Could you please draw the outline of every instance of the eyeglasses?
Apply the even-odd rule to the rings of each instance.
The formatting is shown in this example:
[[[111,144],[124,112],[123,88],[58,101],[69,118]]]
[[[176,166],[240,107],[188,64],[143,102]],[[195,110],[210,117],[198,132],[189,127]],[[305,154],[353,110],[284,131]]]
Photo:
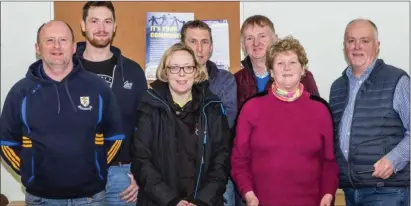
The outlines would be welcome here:
[[[177,74],[182,70],[185,72],[183,73],[189,74],[193,73],[196,67],[194,66],[168,66],[167,68],[169,69],[172,74]]]

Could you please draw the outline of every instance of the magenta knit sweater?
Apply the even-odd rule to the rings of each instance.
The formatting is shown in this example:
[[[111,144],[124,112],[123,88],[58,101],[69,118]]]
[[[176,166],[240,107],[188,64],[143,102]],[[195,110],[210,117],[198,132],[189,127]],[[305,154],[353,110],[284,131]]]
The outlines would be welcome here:
[[[309,93],[305,92],[296,100],[292,102],[287,102],[280,100],[272,94],[271,88],[266,95],[250,99],[243,107],[239,116],[231,159],[232,168],[231,174],[243,197],[247,191],[253,191],[259,200],[260,206],[318,206],[323,195],[328,193],[334,196],[338,186],[338,167],[334,158],[333,131],[332,118],[325,101],[317,97],[310,97]]]

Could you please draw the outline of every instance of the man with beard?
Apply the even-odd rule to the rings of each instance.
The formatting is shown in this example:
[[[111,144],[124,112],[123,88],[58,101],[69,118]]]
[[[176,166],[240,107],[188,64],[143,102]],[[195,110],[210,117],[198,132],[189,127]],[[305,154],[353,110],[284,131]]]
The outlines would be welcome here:
[[[143,71],[139,64],[123,56],[118,48],[111,45],[116,28],[116,23],[114,6],[111,2],[97,1],[88,1],[83,8],[83,19],[81,23],[81,27],[83,34],[86,38],[86,42],[78,42],[77,47],[76,56],[80,58],[85,69],[98,75],[104,79],[111,88],[118,101],[121,110],[123,122],[123,127],[126,138],[118,154],[113,161],[108,170],[108,178],[106,188],[106,205],[134,205],[137,199],[138,187],[133,177],[130,173],[130,143],[134,130],[134,123],[137,118],[136,109],[143,93],[147,90],[147,82]]]

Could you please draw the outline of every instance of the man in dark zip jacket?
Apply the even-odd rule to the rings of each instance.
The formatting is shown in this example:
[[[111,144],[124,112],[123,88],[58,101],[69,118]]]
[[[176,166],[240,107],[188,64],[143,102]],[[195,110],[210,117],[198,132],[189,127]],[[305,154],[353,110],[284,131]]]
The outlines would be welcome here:
[[[230,128],[232,128],[237,114],[237,88],[235,79],[232,73],[226,70],[219,69],[215,63],[210,60],[212,54],[213,48],[213,43],[212,34],[211,28],[207,24],[202,21],[198,20],[189,21],[184,24],[181,30],[181,41],[191,48],[195,52],[200,64],[206,67],[209,77],[209,87],[210,91],[219,97],[223,103],[227,110],[227,116]]]
[[[259,92],[266,90],[272,85],[272,81],[266,67],[266,51],[269,46],[276,43],[278,39],[274,26],[270,19],[265,16],[259,15],[255,15],[247,18],[241,27],[241,39],[242,49],[245,54],[245,59],[241,61],[241,69],[234,74],[237,85],[237,96],[238,100],[237,105],[239,109],[248,98]],[[318,89],[312,73],[307,69],[305,69],[305,75],[301,80],[301,82],[304,86],[304,90],[314,95],[320,96],[319,95]]]
[[[73,56],[76,47],[72,30],[66,23],[59,21],[52,21],[41,26],[38,31],[37,37],[36,52],[42,58],[30,66],[25,78],[16,83],[8,93],[0,120],[0,154],[16,173],[20,174],[22,183],[26,188],[26,201],[27,205],[45,204],[50,205],[64,205],[70,202],[74,205],[104,205],[105,191],[108,165],[116,154],[124,138],[118,105],[109,87],[97,76],[84,70],[80,61]]]
[[[106,187],[106,205],[135,205],[138,191],[138,187],[133,177],[129,172],[131,159],[130,148],[130,143],[134,129],[137,112],[137,107],[143,94],[147,89],[147,84],[144,72],[140,65],[130,59],[124,57],[119,49],[111,45],[116,28],[115,10],[113,4],[109,1],[92,1],[86,3],[83,8],[83,20],[81,23],[82,30],[86,38],[86,42],[78,42],[77,47],[76,55],[80,58],[85,69],[98,75],[106,81],[111,88],[119,104],[123,121],[123,126],[126,137],[123,145],[120,149],[119,153],[114,159],[108,170],[108,181]]]

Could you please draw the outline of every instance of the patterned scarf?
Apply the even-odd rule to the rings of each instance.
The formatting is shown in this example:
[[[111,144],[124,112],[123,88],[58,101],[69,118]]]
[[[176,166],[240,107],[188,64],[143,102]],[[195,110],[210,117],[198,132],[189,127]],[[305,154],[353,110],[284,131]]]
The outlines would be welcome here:
[[[304,90],[304,88],[303,84],[299,83],[299,85],[296,91],[294,92],[288,92],[279,88],[275,81],[274,83],[273,81],[272,87],[272,91],[274,95],[275,96],[282,101],[291,102],[299,98],[302,94]]]

